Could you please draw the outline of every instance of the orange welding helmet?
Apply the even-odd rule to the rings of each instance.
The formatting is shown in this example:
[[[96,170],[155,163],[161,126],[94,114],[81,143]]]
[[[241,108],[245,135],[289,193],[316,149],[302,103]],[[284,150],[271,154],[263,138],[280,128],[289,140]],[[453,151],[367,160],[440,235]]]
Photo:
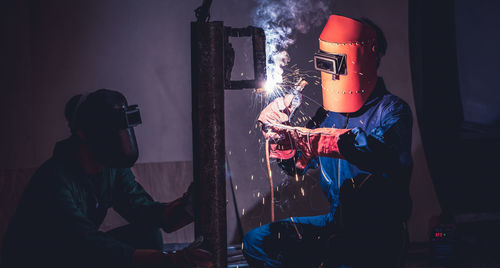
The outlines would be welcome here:
[[[314,59],[315,68],[321,72],[323,103],[324,108],[330,111],[342,113],[351,113],[359,110],[374,90],[377,79],[377,58],[376,45],[377,35],[375,29],[365,23],[345,17],[336,15],[331,15],[319,38],[319,46],[320,50],[315,54]]]

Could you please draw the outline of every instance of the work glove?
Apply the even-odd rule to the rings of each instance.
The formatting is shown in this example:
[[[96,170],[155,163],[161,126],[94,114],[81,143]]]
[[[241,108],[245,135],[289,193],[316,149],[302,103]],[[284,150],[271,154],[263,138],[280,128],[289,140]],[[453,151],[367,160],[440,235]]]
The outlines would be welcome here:
[[[165,204],[162,217],[162,229],[166,232],[170,233],[175,231],[189,224],[194,221],[193,202],[193,182],[191,184],[186,192],[183,196],[171,202]]]
[[[140,249],[135,250],[132,257],[134,268],[194,268],[199,267],[210,268],[214,266],[211,260],[212,256],[208,251],[196,248],[194,249],[187,248],[174,252],[164,253],[158,250]]]
[[[350,129],[323,128],[311,129],[300,127],[291,127],[283,126],[280,128],[290,134],[295,144],[296,148],[300,149],[302,153],[296,163],[296,167],[300,169],[304,169],[312,158],[316,156],[336,158],[344,158],[339,150],[338,141],[346,135],[353,135]],[[275,130],[280,126],[274,126]]]
[[[293,145],[293,141],[286,131],[281,130],[280,128],[275,128],[274,125],[289,125],[289,116],[293,108],[292,105],[292,101],[294,97],[292,94],[288,94],[283,97],[279,97],[274,100],[263,109],[258,118],[262,128],[264,137],[270,141],[270,158],[289,159],[295,155],[295,151]]]

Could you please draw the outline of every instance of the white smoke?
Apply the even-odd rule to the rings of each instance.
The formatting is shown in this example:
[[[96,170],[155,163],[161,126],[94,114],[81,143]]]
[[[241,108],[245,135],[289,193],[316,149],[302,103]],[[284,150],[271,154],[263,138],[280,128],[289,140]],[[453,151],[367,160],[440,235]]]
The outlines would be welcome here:
[[[297,33],[306,33],[313,27],[317,27],[322,25],[328,17],[329,13],[328,5],[322,0],[256,0],[258,5],[253,20],[255,25],[262,28],[266,35],[267,75],[266,85],[264,86],[265,90],[269,92],[275,90],[277,84],[283,82],[283,68],[291,61],[287,50],[290,45],[294,44]]]

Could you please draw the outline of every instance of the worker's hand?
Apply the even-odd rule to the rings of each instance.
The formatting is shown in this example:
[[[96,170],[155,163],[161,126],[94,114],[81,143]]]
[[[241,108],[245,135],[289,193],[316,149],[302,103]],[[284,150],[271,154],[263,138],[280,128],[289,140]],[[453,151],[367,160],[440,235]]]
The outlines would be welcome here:
[[[296,146],[302,153],[301,157],[297,160],[296,165],[297,168],[304,169],[312,158],[316,156],[339,158],[344,158],[339,151],[338,144],[339,137],[342,135],[351,135],[350,129],[320,128],[312,129],[296,127],[292,129],[286,129],[292,138]]]
[[[209,268],[213,267],[212,259],[212,255],[208,251],[200,249],[184,249],[173,253],[169,253],[165,256],[169,258],[169,263],[171,263],[171,266],[164,266],[166,267],[191,268],[200,267]]]
[[[185,194],[181,197],[171,202],[165,204],[162,216],[162,227],[164,231],[169,233],[177,230],[185,226],[190,223],[194,221],[193,201],[194,187],[192,182]]]
[[[289,118],[292,108],[292,101],[294,97],[292,94],[288,94],[283,97],[279,97],[274,100],[264,108],[259,117],[258,120],[262,128],[264,137],[270,141],[270,158],[289,159],[295,155],[294,145],[290,137],[280,126],[284,126],[289,125]]]
[[[259,116],[258,120],[261,124],[263,131],[264,137],[267,139],[271,139],[278,140],[284,138],[280,133],[284,133],[277,128],[274,128],[273,125],[282,124],[289,125],[289,116],[291,112],[292,108],[292,101],[294,97],[292,94],[288,94],[283,97],[279,97],[274,100],[263,109]]]

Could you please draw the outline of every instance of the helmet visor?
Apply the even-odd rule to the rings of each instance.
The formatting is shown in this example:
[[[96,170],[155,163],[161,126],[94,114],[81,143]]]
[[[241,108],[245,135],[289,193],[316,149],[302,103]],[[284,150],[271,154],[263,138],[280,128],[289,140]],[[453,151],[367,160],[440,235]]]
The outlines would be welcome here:
[[[320,50],[314,56],[314,61],[315,69],[319,71],[331,74],[338,75],[347,75],[346,62],[346,54],[333,54],[324,52]]]

